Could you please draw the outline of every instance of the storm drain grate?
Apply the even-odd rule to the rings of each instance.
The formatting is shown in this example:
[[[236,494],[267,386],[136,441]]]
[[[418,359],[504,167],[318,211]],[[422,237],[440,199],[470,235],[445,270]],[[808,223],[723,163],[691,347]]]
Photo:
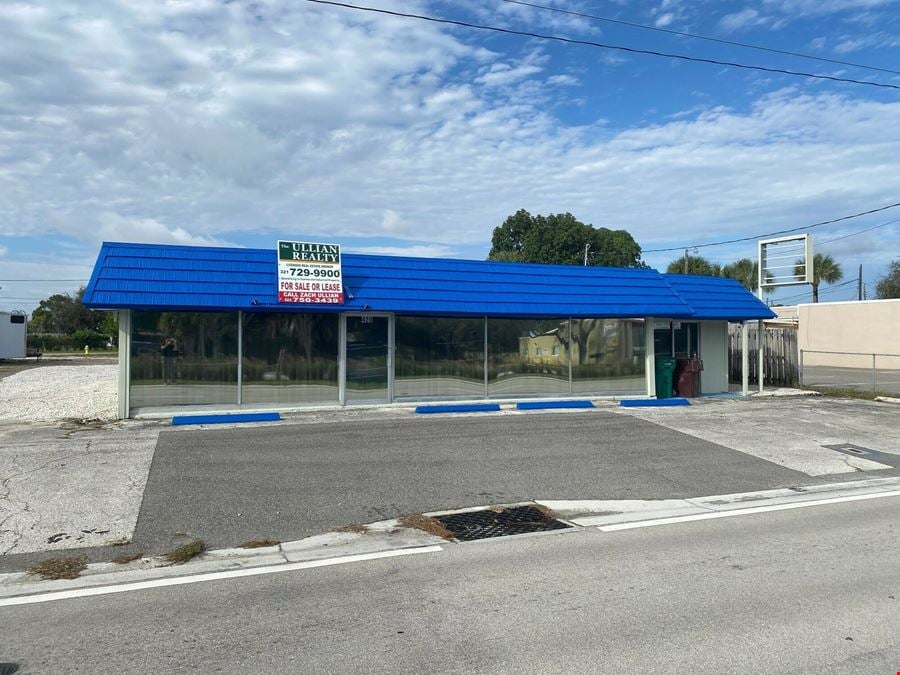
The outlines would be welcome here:
[[[512,507],[434,516],[439,521],[460,541],[468,541],[514,535],[539,532],[567,529],[571,526],[550,517],[539,509],[531,506]]]

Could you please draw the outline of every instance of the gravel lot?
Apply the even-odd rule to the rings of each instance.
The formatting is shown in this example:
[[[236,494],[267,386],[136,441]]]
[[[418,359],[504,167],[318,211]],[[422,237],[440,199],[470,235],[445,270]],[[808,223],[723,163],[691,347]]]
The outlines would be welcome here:
[[[43,366],[21,371],[0,379],[0,421],[30,422],[53,421],[70,418],[85,419],[115,419],[117,403],[117,365],[83,365],[78,367],[70,366]]]

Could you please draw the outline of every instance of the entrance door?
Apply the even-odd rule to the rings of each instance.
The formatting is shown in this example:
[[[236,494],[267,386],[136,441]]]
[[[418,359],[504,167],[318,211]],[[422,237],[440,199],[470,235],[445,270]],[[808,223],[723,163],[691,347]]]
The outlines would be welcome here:
[[[345,315],[346,344],[345,359],[345,403],[381,403],[390,401],[390,374],[392,367],[390,356],[390,317],[381,315]]]

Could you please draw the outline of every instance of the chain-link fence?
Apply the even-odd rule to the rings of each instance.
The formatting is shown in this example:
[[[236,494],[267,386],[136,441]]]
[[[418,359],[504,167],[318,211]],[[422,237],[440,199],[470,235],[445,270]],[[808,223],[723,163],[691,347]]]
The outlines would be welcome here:
[[[895,395],[900,395],[900,354],[867,353],[808,350],[800,350],[799,376],[801,386],[812,387],[846,388]]]

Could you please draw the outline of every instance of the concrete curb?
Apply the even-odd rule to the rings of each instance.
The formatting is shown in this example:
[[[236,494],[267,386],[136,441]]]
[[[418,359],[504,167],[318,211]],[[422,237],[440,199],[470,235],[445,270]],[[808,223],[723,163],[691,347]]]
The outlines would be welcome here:
[[[184,564],[169,564],[160,556],[140,559],[122,565],[110,562],[90,564],[77,579],[42,581],[24,572],[0,574],[0,600],[67,591],[255,568],[269,568],[307,562],[313,563],[356,556],[369,556],[392,551],[413,550],[455,543],[416,529],[401,527],[396,519],[368,523],[365,533],[347,532],[331,532],[302,539],[254,549],[234,548],[211,550]],[[754,512],[761,507],[771,508],[845,498],[861,498],[900,490],[900,478],[881,478],[819,485],[685,499],[651,500],[540,500],[499,506],[541,505],[552,510],[557,518],[575,526],[575,530],[570,529],[524,536],[539,536],[574,532],[590,528],[718,513]],[[485,506],[430,513],[425,515],[439,515],[483,510],[491,506]]]

